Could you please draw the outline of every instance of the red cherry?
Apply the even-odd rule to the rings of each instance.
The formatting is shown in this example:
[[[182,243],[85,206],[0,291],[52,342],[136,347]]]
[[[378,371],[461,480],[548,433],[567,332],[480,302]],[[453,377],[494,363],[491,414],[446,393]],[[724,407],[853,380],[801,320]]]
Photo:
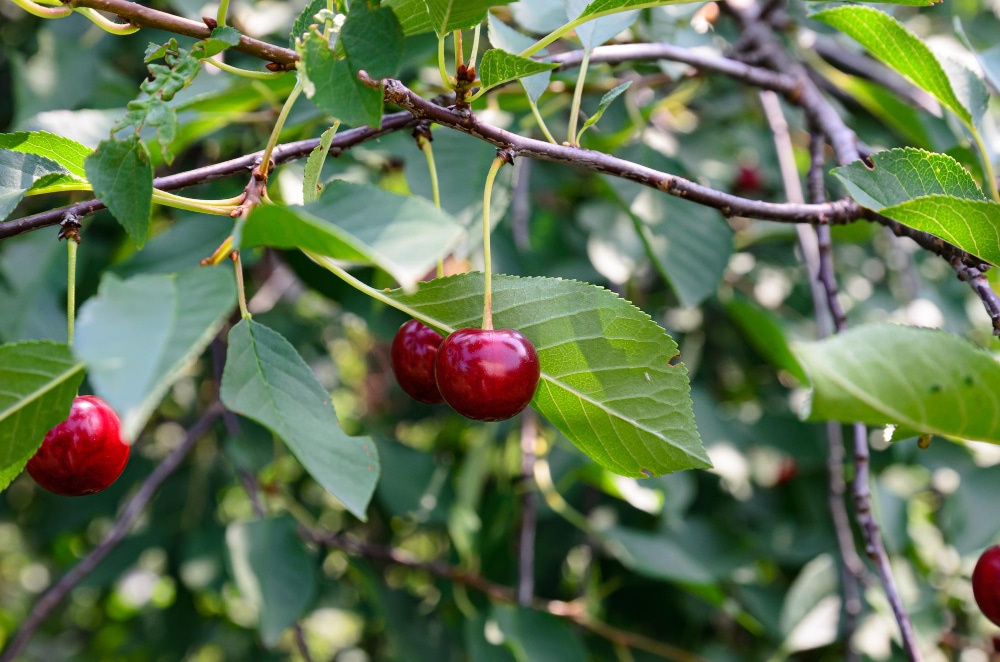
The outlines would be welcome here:
[[[391,365],[397,380],[403,390],[417,401],[428,404],[440,404],[443,400],[435,380],[434,369],[434,360],[443,339],[440,335],[424,324],[416,320],[410,320],[402,325],[393,339],[391,350]]]
[[[64,496],[79,496],[100,492],[112,484],[122,474],[130,454],[130,446],[122,439],[119,418],[111,407],[100,398],[93,396],[79,396],[74,399],[69,416],[66,420],[52,428],[46,435],[40,448],[27,464],[27,471],[40,486],[53,493]]]
[[[984,551],[977,562],[972,577],[972,585],[975,599],[982,613],[995,624],[1000,625],[1000,546],[993,546]]]
[[[535,348],[525,336],[513,329],[486,330],[463,327],[446,338],[439,349],[435,362],[435,372],[438,387],[445,401],[460,414],[472,419],[486,421],[498,421],[510,418],[523,410],[534,396],[540,376],[540,366]]]
[[[737,190],[749,192],[756,192],[764,188],[764,183],[760,173],[757,169],[745,166],[740,166],[734,181],[734,186]]]

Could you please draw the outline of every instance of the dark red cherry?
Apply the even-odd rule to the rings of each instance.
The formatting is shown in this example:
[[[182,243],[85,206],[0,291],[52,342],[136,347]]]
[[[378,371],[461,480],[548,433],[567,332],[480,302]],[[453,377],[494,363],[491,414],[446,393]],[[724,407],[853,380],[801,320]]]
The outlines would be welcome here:
[[[40,486],[53,493],[64,496],[80,496],[100,492],[115,482],[125,468],[130,455],[130,447],[122,438],[119,417],[108,404],[96,396],[79,396],[74,399],[69,416],[66,420],[52,428],[46,435],[40,448],[27,464],[27,471]]]
[[[734,187],[737,191],[750,192],[758,192],[764,188],[764,182],[759,170],[755,168],[744,166],[740,166],[734,181]]]
[[[416,320],[410,320],[402,325],[393,339],[391,350],[391,365],[397,380],[403,390],[417,401],[428,404],[440,404],[443,400],[435,380],[434,367],[434,360],[443,339],[440,335],[424,324]]]
[[[435,362],[435,372],[438,388],[445,401],[460,414],[472,419],[486,421],[498,421],[510,418],[523,410],[532,399],[539,381],[540,369],[537,353],[530,341],[518,331],[511,329],[485,330],[474,328],[464,328],[456,331],[446,338],[439,349]]]
[[[995,624],[1000,625],[1000,546],[993,546],[984,551],[977,562],[972,577],[972,585],[975,599],[982,613]]]

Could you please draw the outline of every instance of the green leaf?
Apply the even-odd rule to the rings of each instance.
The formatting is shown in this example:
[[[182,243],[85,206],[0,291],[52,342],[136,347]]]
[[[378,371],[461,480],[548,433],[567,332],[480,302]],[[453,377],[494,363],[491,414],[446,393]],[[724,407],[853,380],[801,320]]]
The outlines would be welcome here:
[[[434,30],[440,37],[453,31],[473,27],[482,22],[491,7],[509,4],[513,0],[424,0]]]
[[[290,517],[230,524],[226,530],[226,540],[232,574],[243,602],[256,612],[261,638],[266,646],[275,647],[283,631],[297,622],[316,599],[318,582],[317,562],[296,533],[296,523]]]
[[[239,30],[229,26],[224,27],[217,27],[212,32],[210,38],[196,42],[191,51],[191,56],[201,60],[210,58],[226,50],[231,47],[239,44],[242,36]]]
[[[975,56],[984,74],[986,79],[996,90],[1000,90],[1000,44],[997,45],[984,51],[977,51],[968,38],[965,30],[960,18],[956,15],[953,19],[953,24],[956,34],[965,47]]]
[[[882,214],[910,227],[935,235],[993,265],[1000,265],[1000,204],[991,201],[962,199],[934,194],[881,210]]]
[[[97,295],[86,302],[79,310],[74,350],[87,363],[89,378],[96,393],[106,400],[121,416],[125,437],[135,441],[171,385],[183,374],[186,367],[203,352],[235,305],[235,283],[230,268],[198,268],[172,275],[140,275],[124,281],[110,274],[103,276]]]
[[[362,520],[379,476],[379,461],[374,442],[368,438],[351,438],[343,432],[335,414],[329,395],[293,347],[278,333],[258,323],[244,319],[230,331],[228,352],[220,392],[221,400],[227,408],[262,424],[283,440],[314,479],[341,502],[349,511]]]
[[[963,64],[947,56],[943,56],[938,58],[942,67],[947,74],[953,90],[963,107],[969,110],[973,126],[980,127],[989,103],[989,93],[984,80],[978,73],[974,72]]]
[[[339,126],[333,125],[322,133],[319,146],[312,150],[308,158],[304,169],[303,186],[303,193],[304,203],[316,202],[323,187],[319,181],[332,141],[335,136]]]
[[[689,585],[707,585],[715,583],[712,574],[685,550],[664,533],[649,532],[621,527],[615,527],[601,532],[599,536],[610,552],[627,567],[637,573],[657,579]]]
[[[535,40],[522,34],[490,14],[487,18],[489,42],[495,47],[514,54],[518,53],[532,46]],[[551,77],[551,72],[545,71],[541,73],[519,79],[521,84],[532,101],[535,104],[547,88]],[[546,54],[546,49],[541,49],[536,55],[540,56]]]
[[[0,263],[0,325],[0,339],[9,342],[25,340],[53,340],[62,341],[66,339],[65,294],[60,291],[66,283],[66,248],[48,233],[32,232],[4,240]]]
[[[0,134],[0,149],[8,150],[45,157],[57,163],[67,172],[85,181],[84,159],[93,151],[87,147],[73,140],[45,131],[34,131],[9,134]]]
[[[366,86],[358,78],[356,69],[346,60],[338,59],[326,40],[314,32],[308,32],[298,50],[303,61],[298,73],[303,79],[306,94],[319,109],[349,125],[364,125],[379,127],[383,104],[381,90]]]
[[[918,432],[947,437],[1000,443],[1000,365],[991,354],[956,336],[936,330],[880,324],[857,327],[824,341],[794,344],[793,350],[809,376],[813,388],[811,401],[804,412],[809,420],[860,421],[870,425],[897,424]]]
[[[821,554],[807,563],[802,569],[789,588],[782,606],[780,620],[780,628],[782,633],[788,637],[824,599],[837,594],[838,580],[837,569],[831,554]],[[824,641],[817,645],[827,645],[833,641]],[[806,650],[800,647],[793,650]]]
[[[409,288],[433,268],[439,258],[449,253],[464,234],[464,229],[447,214],[423,198],[395,194],[375,186],[334,180],[327,184],[318,200],[304,206],[263,205],[254,210],[243,229],[240,245],[247,247],[264,245],[282,248],[299,248],[340,260],[378,266],[394,277],[401,286]]]
[[[426,3],[422,0],[383,0],[383,5],[391,8],[396,15],[405,35],[409,36],[415,34],[430,32],[434,30]]]
[[[677,354],[677,345],[649,316],[607,290],[584,283],[557,279],[495,276],[493,280],[493,310],[495,328],[515,328],[529,338],[538,351],[542,377],[532,405],[585,453],[607,469],[626,476],[638,477],[711,466],[697,433],[691,403],[687,368],[682,364],[669,364]],[[483,303],[483,274],[473,273],[423,283],[414,295],[395,290],[387,295],[421,313],[446,333],[456,328],[480,326]]]
[[[745,301],[736,300],[726,304],[726,311],[741,330],[753,347],[776,368],[784,370],[793,376],[803,385],[808,383],[808,379],[790,347],[784,331],[776,319],[766,311]]]
[[[626,81],[604,94],[600,100],[597,111],[585,121],[577,136],[577,143],[586,130],[598,122],[612,102],[626,90],[631,85],[632,81]]]
[[[576,29],[576,35],[585,49],[592,49],[606,42],[633,24],[639,15],[639,11],[625,11],[629,3],[604,3],[610,5],[614,5],[590,14],[586,12],[594,3],[587,4],[587,0],[566,0],[566,13],[568,18],[575,23],[582,20],[586,21]]]
[[[510,648],[518,662],[575,662],[588,659],[587,651],[567,622],[553,615],[528,608],[506,605],[493,605],[492,615],[504,637],[506,646]]]
[[[96,151],[85,159],[84,165],[87,177],[97,197],[101,198],[111,213],[124,228],[138,248],[142,249],[148,234],[152,199],[153,171],[148,152],[139,139],[134,136],[125,140],[108,140],[101,142]]]
[[[50,159],[32,154],[17,152],[0,148],[0,220],[4,219],[14,210],[26,193],[38,183],[42,185],[54,181],[53,177],[60,179],[70,176],[63,167]]]
[[[393,11],[387,7],[369,9],[366,2],[354,2],[340,33],[340,41],[353,69],[363,69],[374,79],[394,76],[397,72],[403,56],[404,42],[403,30]]]
[[[813,18],[829,25],[852,37],[889,66],[935,97],[941,104],[950,110],[967,125],[972,125],[973,119],[969,109],[965,107],[956,95],[948,76],[941,64],[924,42],[891,16],[874,8],[856,5],[828,9],[812,15]]]
[[[522,78],[557,68],[558,64],[535,61],[500,49],[493,48],[484,53],[477,71],[482,83],[482,89],[486,90],[511,80]]]
[[[40,446],[47,432],[68,417],[71,405],[84,375],[84,366],[72,356],[70,349],[66,344],[42,341],[0,345],[0,490],[4,490],[21,471]]]
[[[300,13],[294,22],[292,30],[289,37],[289,46],[293,49],[297,47],[296,41],[303,38],[309,30],[310,26],[320,24],[315,17],[319,12],[327,8],[327,0],[312,0]]]
[[[924,196],[935,195],[945,195],[972,200],[986,200],[985,196],[968,171],[956,160],[948,155],[929,152],[913,148],[904,148],[878,152],[870,156],[875,168],[869,168],[859,161],[831,170],[846,187],[850,195],[862,206],[878,211]]]
[[[694,0],[595,0],[589,3],[579,15],[578,18],[584,18],[591,17],[595,19],[601,17],[624,11],[641,9],[696,1]]]

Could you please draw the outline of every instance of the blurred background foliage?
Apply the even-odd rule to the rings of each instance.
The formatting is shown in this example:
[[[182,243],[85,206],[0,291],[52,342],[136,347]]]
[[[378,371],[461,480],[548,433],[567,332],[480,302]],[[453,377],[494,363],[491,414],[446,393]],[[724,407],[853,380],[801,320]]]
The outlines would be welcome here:
[[[792,226],[736,219],[623,182],[553,164],[523,160],[505,171],[495,198],[503,215],[494,237],[494,269],[499,273],[561,276],[605,285],[644,309],[677,340],[691,375],[698,427],[716,468],[639,481],[610,475],[545,426],[538,431],[544,466],[565,503],[542,501],[535,547],[536,595],[581,603],[604,621],[716,661],[843,659],[835,539],[828,508],[824,427],[796,420],[804,393],[793,377],[767,363],[770,333],[804,340],[815,336],[810,294]],[[267,433],[243,420],[234,435],[218,427],[165,486],[135,532],[71,596],[36,636],[25,660],[190,661],[301,659],[289,629],[266,647],[257,631],[259,606],[236,588],[231,531],[255,516],[238,474],[257,473],[267,510],[467,568],[501,584],[516,585],[521,501],[534,484],[521,475],[522,419],[483,426],[407,399],[389,371],[388,343],[403,317],[355,292],[294,252],[247,255],[258,319],[290,339],[330,391],[344,426],[377,437],[384,471],[366,525],[353,520]],[[304,546],[291,552],[300,582],[316,587],[302,626],[315,660],[648,660],[653,655],[626,649],[544,613],[491,603],[476,592],[417,571]],[[978,552],[995,540],[1000,451],[991,446],[936,441],[925,451],[911,441],[887,446],[873,430],[873,478],[878,518],[920,640],[941,652],[927,660],[989,660],[994,630],[974,608],[968,579]],[[635,81],[583,144],[750,197],[784,200],[774,144],[756,92],[719,76],[694,76],[677,64],[593,65],[587,79],[584,110],[619,81]],[[143,49],[171,36],[146,30],[128,39],[111,37],[80,17],[44,22],[0,1],[0,130],[47,129],[92,146],[105,137],[144,77]],[[169,451],[213,394],[212,356],[205,356],[176,384],[139,441],[124,477],[102,495],[72,501],[48,495],[23,476],[0,496],[0,644],[12,634],[40,594],[103,537],[123,500]],[[851,323],[878,320],[942,327],[995,348],[983,307],[944,261],[863,222],[833,231],[842,298]],[[172,173],[261,149],[292,79],[261,82],[207,71],[175,99],[182,123]],[[893,98],[883,87],[837,69],[815,43],[852,51],[854,45],[811,23],[792,47],[835,87],[840,112],[873,149],[910,145],[951,153],[973,168],[975,160],[950,123]],[[105,212],[85,221],[78,300],[94,294],[101,274],[169,273],[197,265],[231,230],[228,220],[155,207],[152,239],[139,253]],[[64,337],[65,260],[52,228],[0,243],[0,341]],[[431,197],[425,159],[408,133],[396,133],[330,160],[325,174]],[[446,209],[474,224],[492,148],[466,135],[435,129],[434,147]],[[1000,2],[956,0],[929,8],[893,10],[913,30],[947,49],[956,17],[980,49],[998,43]],[[658,40],[726,52],[740,35],[726,18],[708,30],[695,5],[648,10],[622,39]],[[903,660],[881,588],[870,584],[856,644],[869,660]],[[246,33],[281,44],[303,2],[234,2],[233,23]],[[432,96],[437,75],[433,35],[408,38],[401,80]],[[489,121],[522,133],[538,132],[524,99],[513,87],[489,96],[481,114]],[[557,72],[540,108],[555,132],[564,127],[575,72]],[[321,113],[305,100],[296,105],[281,140],[316,137],[327,125]],[[302,163],[292,163],[272,176],[271,197],[293,203],[301,196]],[[545,18],[520,1],[495,13],[542,33]],[[151,5],[195,19],[215,12],[198,0],[154,1]],[[199,198],[237,196],[245,183],[235,177],[189,192]],[[67,202],[50,196],[25,199],[20,216]],[[809,136],[793,125],[797,161],[805,169]],[[805,7],[792,3],[791,19],[804,21]],[[233,64],[253,65],[237,52],[226,54]]]

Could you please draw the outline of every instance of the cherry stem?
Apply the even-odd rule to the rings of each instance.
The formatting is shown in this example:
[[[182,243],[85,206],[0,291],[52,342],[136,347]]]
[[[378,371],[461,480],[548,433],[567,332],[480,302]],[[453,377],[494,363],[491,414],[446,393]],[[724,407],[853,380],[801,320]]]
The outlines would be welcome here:
[[[74,340],[75,322],[75,290],[77,255],[78,244],[75,236],[67,236],[67,243],[68,266],[67,287],[67,339],[68,344],[72,345]]]
[[[483,239],[484,261],[484,308],[482,326],[483,330],[493,330],[492,304],[492,267],[490,237],[491,232],[490,213],[491,195],[496,175],[507,160],[502,156],[498,155],[493,161],[487,176],[484,190],[483,211]]]
[[[227,18],[230,0],[221,0],[218,8],[216,20],[218,27],[225,27],[227,24]]]
[[[432,147],[430,138],[420,136],[418,139],[418,144],[425,156],[427,161],[434,205],[439,209],[441,209],[440,193],[438,176]],[[443,257],[438,259],[436,275],[439,279],[444,276]]]
[[[244,283],[242,264],[239,249],[232,252],[230,256],[234,264],[235,275],[237,282],[237,290],[239,306],[242,318],[248,320],[252,317],[249,311],[248,312]]]
[[[296,100],[303,90],[302,81],[298,81],[283,105],[262,155],[261,162],[257,169],[262,175],[266,177],[270,169],[271,156],[292,107]]]
[[[456,76],[458,73],[458,68],[464,65],[464,53],[462,37],[462,30],[457,30],[453,32],[455,54]]]

